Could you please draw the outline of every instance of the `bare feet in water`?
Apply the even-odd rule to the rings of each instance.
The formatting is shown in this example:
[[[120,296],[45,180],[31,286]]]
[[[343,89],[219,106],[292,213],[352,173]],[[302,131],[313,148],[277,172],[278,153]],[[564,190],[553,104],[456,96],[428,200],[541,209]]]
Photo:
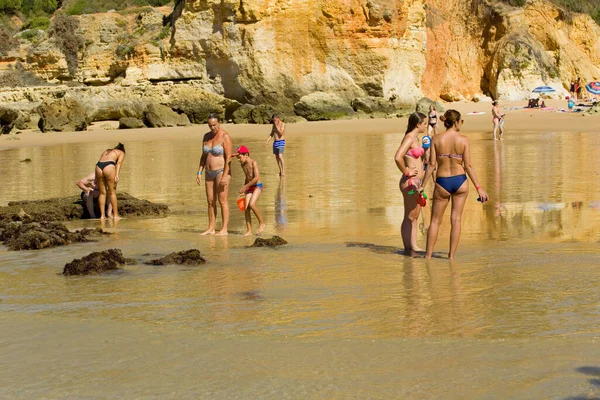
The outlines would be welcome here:
[[[208,228],[210,229],[208,229],[200,234],[200,235],[204,236],[207,235],[214,235],[216,230]]]
[[[117,221],[123,218],[117,215],[112,218],[116,221]]]
[[[263,223],[264,224],[260,224],[256,233],[256,235],[260,235],[264,230],[265,228],[265,224]]]
[[[244,236],[248,236],[252,235],[252,232],[251,231],[247,231],[247,232],[242,235]]]
[[[417,246],[413,246],[415,247],[412,247],[412,251],[419,252],[424,252],[425,250]]]
[[[219,236],[224,236],[228,235],[228,231],[226,230],[222,230],[218,232],[214,235]]]

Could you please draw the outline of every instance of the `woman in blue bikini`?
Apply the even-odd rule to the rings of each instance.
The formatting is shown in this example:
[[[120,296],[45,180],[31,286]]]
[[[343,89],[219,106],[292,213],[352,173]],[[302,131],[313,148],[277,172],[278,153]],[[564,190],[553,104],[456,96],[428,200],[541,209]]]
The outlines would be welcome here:
[[[208,124],[210,131],[204,135],[203,142],[203,152],[200,161],[197,173],[197,184],[200,185],[202,174],[205,173],[205,185],[208,207],[209,227],[200,235],[227,235],[228,231],[229,209],[227,199],[229,183],[231,176],[230,166],[232,154],[232,142],[228,133],[221,128],[218,114],[211,114],[208,120]],[[217,205],[215,201],[216,196],[221,207],[223,223],[221,230],[215,234],[215,229],[217,210]]]
[[[433,202],[431,222],[427,235],[426,258],[431,258],[437,238],[439,229],[448,203],[452,200],[451,217],[450,249],[448,255],[449,259],[453,259],[459,242],[461,231],[461,221],[465,203],[469,192],[467,176],[471,179],[479,195],[479,200],[483,203],[488,200],[488,195],[481,187],[471,162],[469,141],[460,131],[463,121],[459,112],[455,110],[448,110],[441,119],[444,124],[446,131],[433,137],[429,164],[422,184],[419,190],[423,191],[426,183],[436,169],[436,182],[433,194]]]

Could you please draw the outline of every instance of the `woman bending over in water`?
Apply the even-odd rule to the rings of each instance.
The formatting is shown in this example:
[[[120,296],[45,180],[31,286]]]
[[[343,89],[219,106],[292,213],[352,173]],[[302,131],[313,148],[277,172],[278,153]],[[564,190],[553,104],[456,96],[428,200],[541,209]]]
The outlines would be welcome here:
[[[225,130],[221,128],[219,117],[217,114],[211,114],[208,119],[208,124],[210,131],[203,136],[203,150],[198,169],[196,182],[200,185],[203,172],[206,172],[205,185],[208,207],[209,227],[200,235],[211,235],[215,234],[216,215],[217,215],[217,204],[214,198],[217,198],[221,208],[223,224],[221,229],[216,235],[227,235],[228,231],[229,209],[227,200],[229,184],[231,173],[230,167],[232,154],[232,142],[230,136]]]
[[[116,187],[119,180],[119,174],[125,155],[125,146],[120,142],[115,148],[105,150],[101,155],[95,169],[95,177],[100,194],[98,200],[100,211],[100,220],[105,220],[105,210],[107,191],[112,208],[114,220],[120,219],[118,212],[117,204]]]
[[[461,231],[461,221],[465,203],[469,192],[467,174],[473,183],[482,203],[488,200],[488,195],[481,187],[471,162],[469,140],[460,131],[463,121],[459,112],[455,110],[448,110],[441,119],[447,130],[437,135],[432,138],[431,153],[428,167],[420,190],[423,191],[426,183],[437,165],[435,186],[433,194],[433,205],[431,221],[427,236],[426,258],[431,258],[437,238],[439,229],[448,203],[452,200],[451,217],[451,225],[449,259],[453,259],[459,242]]]
[[[418,224],[418,220],[421,208],[417,202],[417,197],[418,193],[416,190],[420,187],[424,172],[423,164],[423,157],[425,150],[421,147],[418,135],[424,133],[427,128],[428,121],[426,116],[421,113],[414,113],[410,115],[406,132],[401,144],[395,155],[395,161],[397,166],[403,175],[399,184],[404,201],[404,218],[401,227],[401,234],[404,246],[406,252],[413,251],[423,251],[417,245],[416,240]],[[415,191],[415,193],[409,194],[410,191]]]

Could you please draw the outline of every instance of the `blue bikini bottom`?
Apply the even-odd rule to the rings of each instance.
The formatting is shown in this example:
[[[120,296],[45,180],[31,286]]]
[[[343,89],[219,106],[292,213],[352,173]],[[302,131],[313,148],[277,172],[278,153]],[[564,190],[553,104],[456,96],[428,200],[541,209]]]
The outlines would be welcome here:
[[[466,174],[454,176],[448,177],[436,177],[436,183],[440,185],[443,189],[447,191],[448,193],[453,194],[458,190],[467,179]]]

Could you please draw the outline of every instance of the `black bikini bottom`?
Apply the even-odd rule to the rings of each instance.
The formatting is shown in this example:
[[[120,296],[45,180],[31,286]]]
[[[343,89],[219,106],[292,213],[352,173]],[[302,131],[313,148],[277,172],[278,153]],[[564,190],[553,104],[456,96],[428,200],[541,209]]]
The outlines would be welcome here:
[[[98,162],[96,165],[102,170],[104,170],[104,168],[110,165],[116,166],[116,163],[113,161],[108,161],[104,162]]]

